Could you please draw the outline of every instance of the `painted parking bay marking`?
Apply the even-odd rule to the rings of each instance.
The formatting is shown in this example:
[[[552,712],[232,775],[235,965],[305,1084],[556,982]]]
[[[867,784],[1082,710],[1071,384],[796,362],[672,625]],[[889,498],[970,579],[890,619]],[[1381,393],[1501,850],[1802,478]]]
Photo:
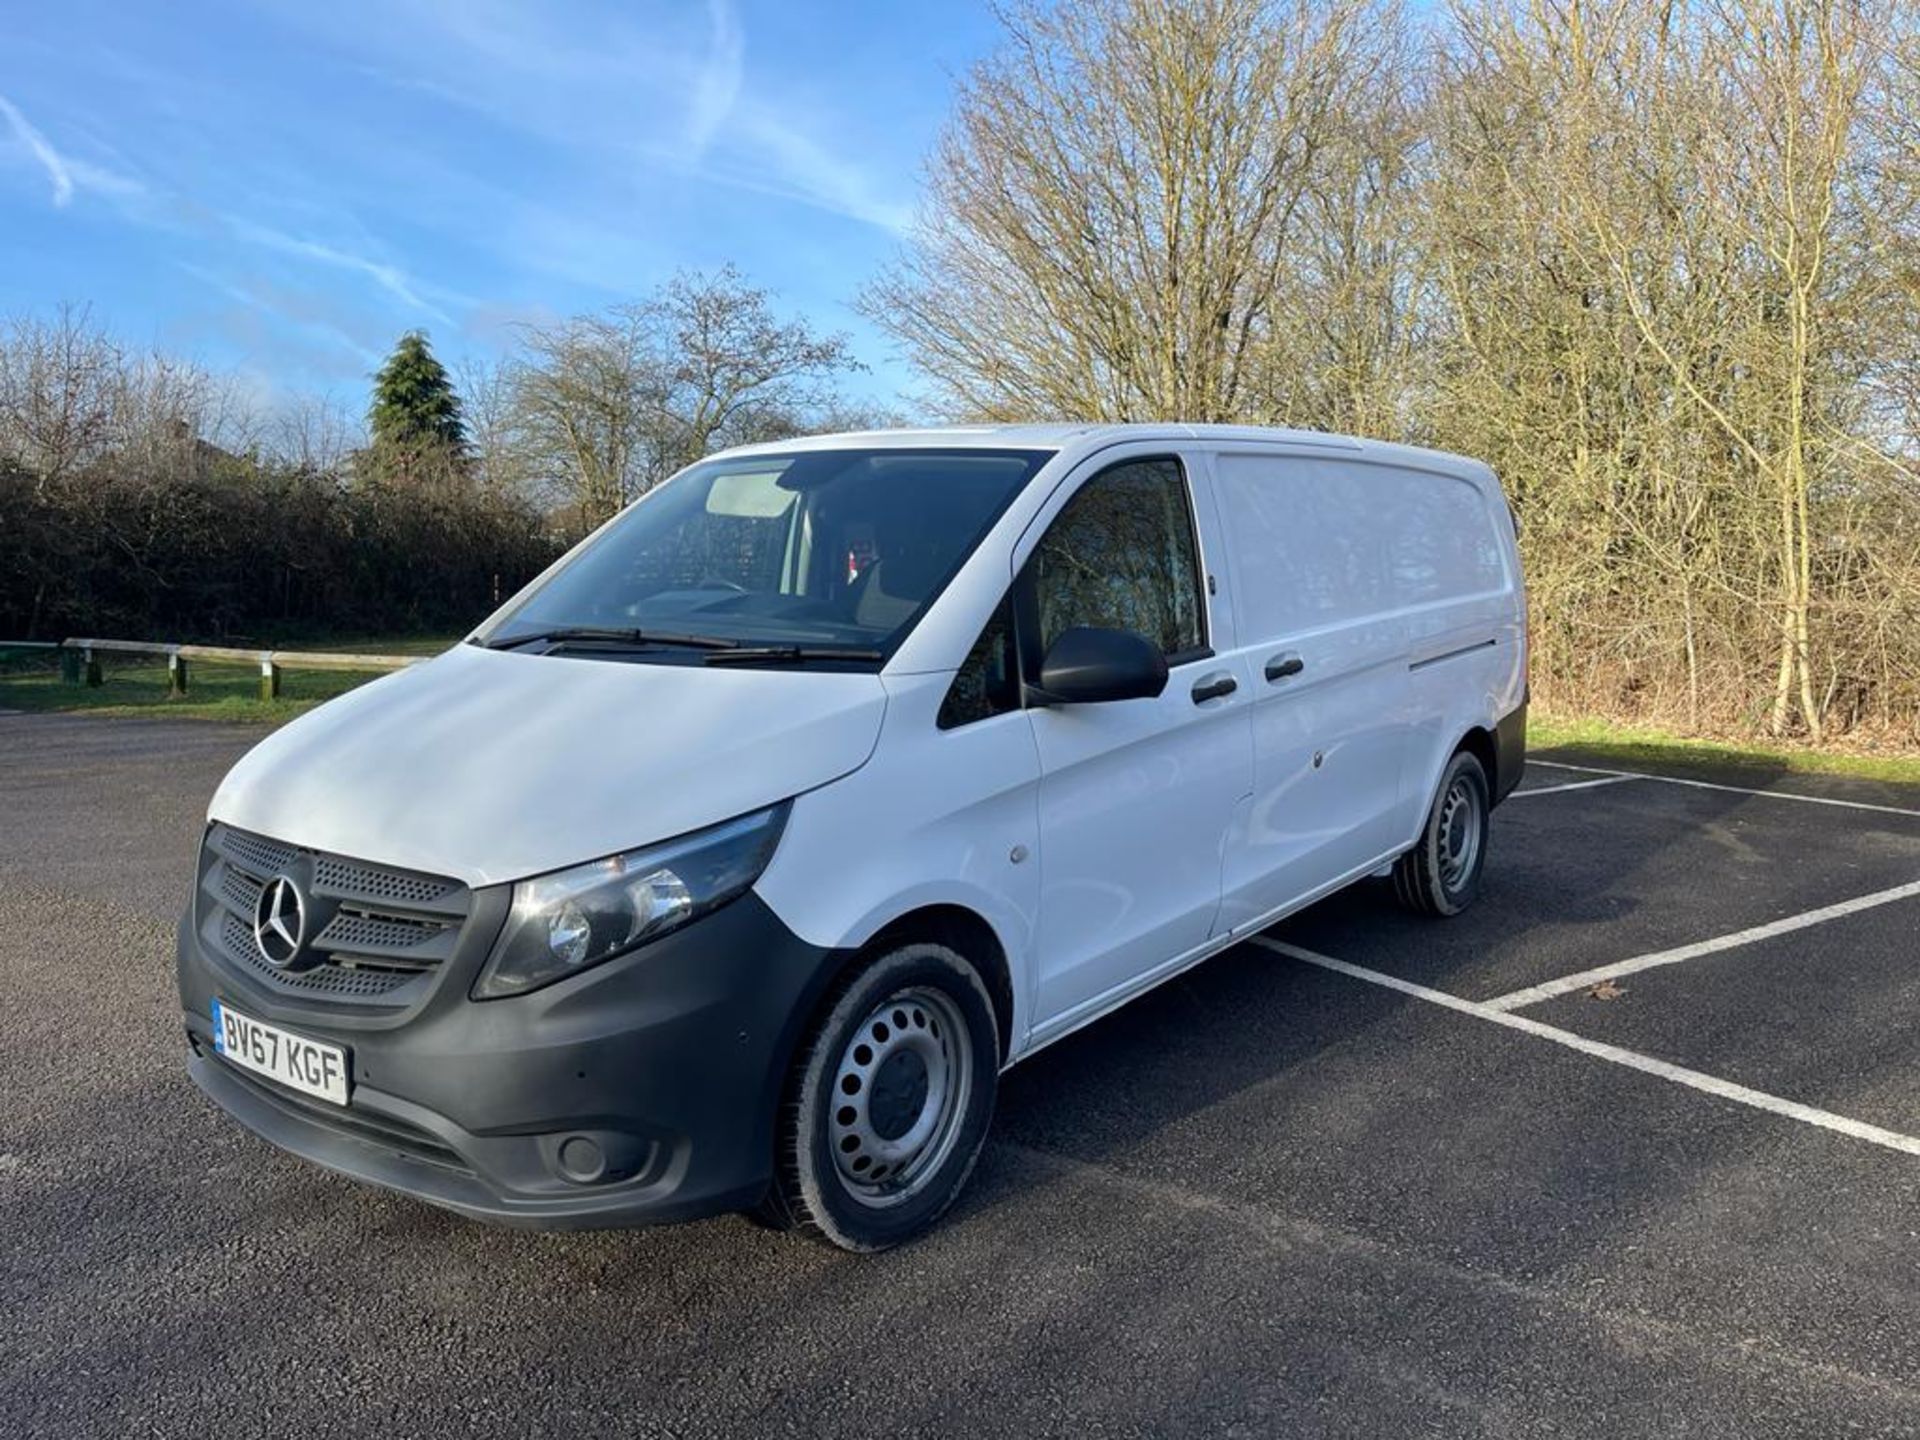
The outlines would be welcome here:
[[[1747,795],[1771,799],[1899,815],[1920,818],[1920,810],[1868,802],[1774,790],[1760,789],[1651,773],[1613,770],[1599,767],[1533,759],[1528,759],[1527,766],[1579,772],[1623,779],[1635,779],[1699,789]]]
[[[1521,1008],[1640,971],[1670,965],[1749,944],[1906,899],[1920,897],[1920,880],[1699,942],[1641,955],[1519,989],[1481,1003],[1491,1010],[1507,1011]]]
[[[1253,937],[1251,942],[1276,953],[1545,1040],[1629,1068],[1748,1107],[1795,1120],[1885,1148],[1920,1157],[1920,1138],[1905,1135],[1598,1041],[1506,1011],[1371,970],[1262,935]]]
[[[1647,777],[1624,774],[1616,774],[1594,779],[1526,789],[1517,789],[1509,793],[1509,799],[1591,789],[1620,784]]]

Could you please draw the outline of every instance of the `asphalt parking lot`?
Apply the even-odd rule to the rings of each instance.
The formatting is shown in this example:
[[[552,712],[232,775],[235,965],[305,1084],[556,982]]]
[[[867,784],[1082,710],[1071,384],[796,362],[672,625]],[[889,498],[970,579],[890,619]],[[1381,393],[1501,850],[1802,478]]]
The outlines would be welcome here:
[[[17,1435],[1066,1434],[1825,1436],[1920,1434],[1920,937],[1920,792],[1808,778],[1621,779],[1555,754],[1498,813],[1482,903],[1451,923],[1413,920],[1372,883],[1314,908],[1032,1059],[1006,1077],[994,1137],[960,1209],[928,1240],[879,1258],[852,1258],[730,1218],[654,1231],[551,1236],[490,1229],[343,1181],[276,1153],[220,1116],[186,1079],[171,969],[172,936],[207,795],[256,732],[167,722],[0,716],[0,1428]]]

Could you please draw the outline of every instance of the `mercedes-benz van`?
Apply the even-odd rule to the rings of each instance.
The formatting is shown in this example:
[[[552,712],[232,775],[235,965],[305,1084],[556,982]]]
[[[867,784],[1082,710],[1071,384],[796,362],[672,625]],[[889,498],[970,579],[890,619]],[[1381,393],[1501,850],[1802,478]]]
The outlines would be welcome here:
[[[693,465],[601,527],[445,655],[352,692],[279,729],[238,763],[215,794],[177,953],[191,1074],[232,1116],[277,1144],[335,1170],[483,1219],[542,1226],[621,1225],[744,1209],[853,1249],[878,1249],[919,1232],[951,1204],[981,1151],[1003,1069],[1292,911],[1369,875],[1390,875],[1400,900],[1434,916],[1459,912],[1480,886],[1491,809],[1521,776],[1526,695],[1524,602],[1511,515],[1488,468],[1454,456],[1330,435],[1224,427],[1083,425],[847,434],[738,449]]]

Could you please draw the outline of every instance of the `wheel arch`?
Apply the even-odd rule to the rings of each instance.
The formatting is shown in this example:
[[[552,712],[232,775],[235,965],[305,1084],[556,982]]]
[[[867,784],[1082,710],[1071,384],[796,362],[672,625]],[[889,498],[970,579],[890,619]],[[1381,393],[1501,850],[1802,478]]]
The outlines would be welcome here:
[[[1487,778],[1490,802],[1493,796],[1501,794],[1499,768],[1499,748],[1493,732],[1476,724],[1468,729],[1447,757],[1450,762],[1452,757],[1464,751],[1473,754],[1480,763]]]
[[[918,906],[888,921],[848,957],[842,976],[873,957],[904,944],[920,942],[942,943],[967,958],[979,971],[994,1005],[1000,1054],[1003,1064],[1012,1050],[1015,1004],[1010,965],[999,935],[983,915],[962,905],[945,902]]]
[[[864,940],[833,952],[833,962],[823,970],[791,1017],[780,1044],[770,1082],[768,1113],[781,1102],[806,1039],[855,974],[877,957],[901,945],[918,942],[944,943],[977,966],[993,1003],[1003,1066],[1013,1050],[1017,1015],[1010,965],[1003,943],[991,923],[975,909],[948,901],[920,904],[885,921]]]
[[[774,1184],[772,1167],[777,1164],[778,1114],[791,1100],[800,1060],[809,1038],[856,975],[876,958],[902,945],[921,942],[944,944],[969,960],[980,972],[994,1009],[1002,1067],[1013,1050],[1016,1009],[1008,960],[1001,939],[981,913],[951,901],[921,904],[887,920],[865,940],[830,952],[833,961],[822,968],[789,1018],[765,1082],[765,1099],[759,1119],[760,1144],[769,1160],[769,1187]]]
[[[1488,781],[1490,803],[1502,793],[1499,788],[1499,747],[1494,733],[1488,726],[1475,722],[1460,730],[1453,744],[1444,748],[1437,744],[1423,758],[1424,773],[1422,777],[1424,797],[1419,806],[1415,828],[1409,843],[1416,839],[1439,794],[1439,788],[1454,757],[1464,752],[1473,754],[1481,765]]]

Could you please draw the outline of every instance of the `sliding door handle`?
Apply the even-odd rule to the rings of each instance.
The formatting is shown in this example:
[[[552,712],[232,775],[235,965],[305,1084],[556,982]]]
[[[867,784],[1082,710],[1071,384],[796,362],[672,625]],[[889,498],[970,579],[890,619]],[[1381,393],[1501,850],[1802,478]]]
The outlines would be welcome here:
[[[1268,659],[1264,668],[1265,678],[1270,682],[1276,682],[1302,672],[1304,668],[1304,661],[1299,654],[1292,652],[1283,652]]]
[[[1194,704],[1203,704],[1208,701],[1230,695],[1237,689],[1237,682],[1231,674],[1226,672],[1217,672],[1203,677],[1194,684],[1191,693]]]

